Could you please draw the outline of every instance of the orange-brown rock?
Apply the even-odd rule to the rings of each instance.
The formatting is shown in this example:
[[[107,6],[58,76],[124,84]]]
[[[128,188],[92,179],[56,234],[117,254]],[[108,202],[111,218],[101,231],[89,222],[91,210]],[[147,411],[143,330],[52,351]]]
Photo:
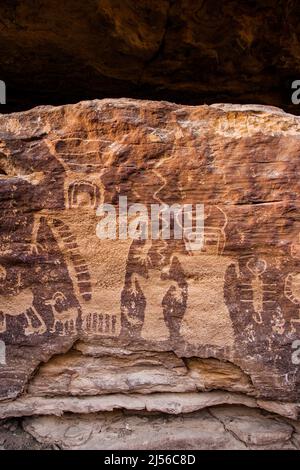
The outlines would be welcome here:
[[[178,102],[195,104],[219,102],[256,103],[284,106],[293,113],[299,113],[299,107],[291,103],[291,81],[300,77],[299,56],[299,3],[295,0],[284,2],[279,0],[254,2],[243,0],[227,0],[223,2],[192,0],[93,0],[86,1],[78,0],[28,0],[24,2],[9,0],[2,0],[0,6],[1,23],[0,28],[0,44],[1,52],[0,79],[7,82],[7,105],[1,112],[31,108],[37,104],[54,104],[73,103],[85,99],[129,96],[134,98],[165,99]]]
[[[272,107],[223,105],[191,107],[168,103],[122,99],[84,102],[60,107],[40,107],[27,112],[0,116],[0,331],[1,349],[0,380],[1,400],[10,400],[10,406],[1,409],[1,417],[32,414],[43,409],[86,413],[121,408],[135,410],[197,410],[209,405],[233,403],[262,408],[296,419],[300,402],[298,353],[300,336],[299,252],[299,182],[300,120]],[[186,239],[101,239],[96,235],[100,217],[96,210],[105,202],[118,209],[119,196],[127,196],[128,204],[204,204],[204,245],[196,251]],[[268,446],[269,438],[267,434],[263,441]],[[243,437],[247,426],[240,431]],[[250,444],[257,445],[254,437]]]

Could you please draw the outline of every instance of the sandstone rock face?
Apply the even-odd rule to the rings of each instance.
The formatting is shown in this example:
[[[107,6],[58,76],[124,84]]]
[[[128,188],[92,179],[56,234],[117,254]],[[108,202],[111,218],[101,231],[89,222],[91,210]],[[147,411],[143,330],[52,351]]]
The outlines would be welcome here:
[[[59,107],[44,107],[0,117],[0,339],[3,352],[0,367],[0,417],[60,414],[71,411],[81,417],[90,413],[115,413],[114,409],[170,414],[193,412],[219,426],[224,431],[227,418],[202,415],[200,410],[217,405],[245,405],[243,418],[229,419],[227,441],[219,446],[235,447],[291,445],[291,425],[274,425],[269,435],[261,410],[252,420],[249,408],[258,408],[297,420],[300,400],[299,383],[300,297],[299,290],[300,274],[299,182],[300,120],[275,108],[259,106],[218,105],[191,107],[162,102],[152,102],[123,99],[85,102]],[[198,249],[192,249],[192,240],[159,237],[142,240],[99,238],[100,206],[109,203],[118,213],[120,196],[127,197],[128,208],[133,204],[200,204],[204,204],[204,244]],[[213,444],[200,444],[197,438],[191,446],[207,448]],[[180,446],[182,429],[171,446]],[[149,420],[149,435],[158,427]],[[156,437],[145,446],[155,448]],[[233,443],[230,432],[240,437]]]

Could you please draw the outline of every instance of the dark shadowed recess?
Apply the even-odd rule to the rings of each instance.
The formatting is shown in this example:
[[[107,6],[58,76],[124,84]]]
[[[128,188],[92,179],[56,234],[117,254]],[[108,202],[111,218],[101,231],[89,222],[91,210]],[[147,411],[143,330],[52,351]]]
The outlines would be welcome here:
[[[84,0],[0,0],[0,79],[7,83],[7,105],[0,105],[0,112],[9,112],[27,109],[40,104],[55,104],[72,103],[87,99],[111,97],[129,97],[145,99],[164,100],[188,104],[208,104],[216,102],[257,103],[278,106],[293,114],[300,114],[300,105],[293,105],[291,101],[291,82],[300,77],[300,2],[296,0],[223,0]]]

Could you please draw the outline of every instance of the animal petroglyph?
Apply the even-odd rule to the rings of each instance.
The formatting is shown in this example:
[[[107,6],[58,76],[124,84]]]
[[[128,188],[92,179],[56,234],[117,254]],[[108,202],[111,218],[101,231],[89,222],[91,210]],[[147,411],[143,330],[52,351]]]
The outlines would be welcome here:
[[[83,142],[91,148],[88,152],[94,154],[99,162],[93,165],[83,162],[82,163],[69,161],[69,158],[77,154],[73,148],[79,139],[75,139],[55,140],[45,140],[51,154],[57,159],[64,169],[65,173],[64,178],[64,185],[65,205],[66,209],[85,207],[95,208],[103,201],[104,193],[104,186],[101,179],[106,170],[101,161],[98,146],[100,141],[96,140],[87,140]],[[67,151],[64,151],[69,147],[71,148]],[[93,170],[91,173],[91,165]]]
[[[246,264],[248,271],[254,276],[249,283],[243,283],[241,286],[242,295],[248,298],[242,298],[240,302],[247,303],[252,303],[254,310],[253,318],[256,323],[261,324],[263,323],[263,318],[264,304],[266,303],[275,302],[271,299],[266,299],[265,296],[269,294],[276,294],[276,284],[268,283],[263,283],[262,276],[266,270],[267,264],[265,260],[261,259],[253,259],[255,258],[249,260]]]
[[[245,348],[249,354],[258,354],[258,350],[271,353],[274,342],[278,341],[278,337],[291,331],[287,318],[287,314],[291,317],[291,311],[283,294],[284,280],[281,272],[286,269],[285,261],[275,257],[265,257],[247,255],[239,257],[238,264],[234,262],[228,267],[225,278],[224,291],[224,298],[232,319],[235,335],[235,339],[239,346]],[[251,350],[256,345],[257,351]]]
[[[59,328],[59,336],[65,336],[71,334],[76,334],[77,328],[78,308],[74,307],[69,307],[66,309],[64,309],[63,303],[67,300],[65,296],[62,292],[56,292],[51,299],[45,301],[45,305],[47,305],[51,307],[54,319],[53,326],[49,332],[54,333],[57,331],[57,325]]]

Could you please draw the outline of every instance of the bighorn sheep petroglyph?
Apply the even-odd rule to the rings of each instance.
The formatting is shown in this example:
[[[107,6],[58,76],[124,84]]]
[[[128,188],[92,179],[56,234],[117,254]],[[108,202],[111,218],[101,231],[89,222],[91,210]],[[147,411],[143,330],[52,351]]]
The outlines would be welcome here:
[[[54,318],[54,322],[53,326],[50,331],[52,333],[56,332],[57,325],[61,325],[62,328],[59,333],[60,336],[65,336],[69,334],[74,334],[77,330],[76,324],[78,316],[78,309],[75,307],[71,307],[66,310],[60,311],[56,308],[59,301],[65,301],[66,299],[65,295],[61,292],[56,292],[50,300],[45,301],[45,305],[51,306],[52,311]]]

